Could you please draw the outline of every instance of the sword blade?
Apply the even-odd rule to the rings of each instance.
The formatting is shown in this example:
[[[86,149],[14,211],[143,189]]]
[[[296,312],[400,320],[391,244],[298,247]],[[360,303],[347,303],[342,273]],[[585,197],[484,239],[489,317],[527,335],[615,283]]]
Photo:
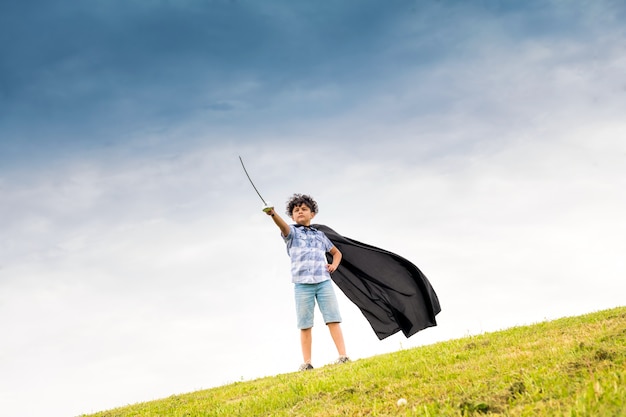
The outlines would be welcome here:
[[[239,157],[240,161],[243,169],[249,181],[253,187],[255,191],[265,205],[267,206],[267,204],[257,189],[250,177],[246,169],[242,159],[240,155]]]

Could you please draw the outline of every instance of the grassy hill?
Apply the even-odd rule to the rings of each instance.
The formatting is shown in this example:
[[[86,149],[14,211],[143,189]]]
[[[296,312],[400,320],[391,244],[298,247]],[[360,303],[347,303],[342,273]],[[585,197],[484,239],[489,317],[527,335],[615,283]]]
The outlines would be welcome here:
[[[127,417],[150,416],[176,417],[191,416],[524,416],[626,416],[626,306],[594,313],[454,340],[355,361],[342,365],[332,365],[305,372],[297,372],[243,382],[93,414],[92,417]],[[401,398],[406,399],[406,404],[398,403]]]

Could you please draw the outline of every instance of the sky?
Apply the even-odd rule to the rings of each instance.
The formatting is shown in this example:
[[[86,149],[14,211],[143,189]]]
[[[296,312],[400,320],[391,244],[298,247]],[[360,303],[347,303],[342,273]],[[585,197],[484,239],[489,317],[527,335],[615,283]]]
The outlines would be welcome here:
[[[240,155],[260,192],[282,212],[291,193],[310,193],[321,207],[315,220],[346,236],[394,252],[412,261],[425,273],[439,296],[442,308],[437,325],[407,339],[399,333],[380,342],[361,313],[337,288],[348,355],[355,360],[432,343],[626,305],[626,86],[626,4],[621,1],[407,1],[166,0],[6,1],[0,3],[0,184],[0,410],[13,417],[76,416],[235,382],[296,371],[301,362],[287,255],[282,239],[240,167]],[[338,356],[318,313],[313,331],[313,365],[322,368]]]

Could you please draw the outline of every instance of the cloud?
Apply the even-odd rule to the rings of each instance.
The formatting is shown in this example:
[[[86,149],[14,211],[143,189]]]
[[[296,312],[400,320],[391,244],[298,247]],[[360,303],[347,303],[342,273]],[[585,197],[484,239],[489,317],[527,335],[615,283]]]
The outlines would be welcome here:
[[[126,131],[141,129],[143,125],[172,126],[192,117],[206,116],[202,109],[214,109],[214,103],[242,102],[247,108],[258,109],[270,101],[273,92],[286,90],[298,85],[305,88],[337,75],[336,71],[344,67],[339,60],[345,55],[367,57],[367,39],[375,36],[373,30],[393,14],[393,8],[378,6],[381,13],[354,3],[323,10],[304,5],[289,7],[281,3],[266,3],[262,7],[246,3],[214,1],[182,4],[167,2],[157,5],[138,2],[101,3],[85,8],[68,3],[62,4],[12,5],[6,10],[3,33],[15,40],[4,48],[5,61],[1,72],[6,105],[1,107],[13,142],[38,142],[50,152],[55,148],[49,144],[81,144],[87,141],[120,141],[112,138]],[[362,42],[363,53],[352,47]]]

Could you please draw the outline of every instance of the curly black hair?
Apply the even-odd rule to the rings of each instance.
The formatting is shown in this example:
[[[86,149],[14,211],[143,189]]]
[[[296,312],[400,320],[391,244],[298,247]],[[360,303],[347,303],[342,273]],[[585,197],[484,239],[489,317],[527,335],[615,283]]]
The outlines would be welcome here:
[[[295,193],[291,197],[287,202],[286,211],[287,209],[286,213],[291,217],[293,213],[293,209],[296,207],[304,204],[314,213],[318,213],[318,206],[315,200],[311,196],[302,194]]]

